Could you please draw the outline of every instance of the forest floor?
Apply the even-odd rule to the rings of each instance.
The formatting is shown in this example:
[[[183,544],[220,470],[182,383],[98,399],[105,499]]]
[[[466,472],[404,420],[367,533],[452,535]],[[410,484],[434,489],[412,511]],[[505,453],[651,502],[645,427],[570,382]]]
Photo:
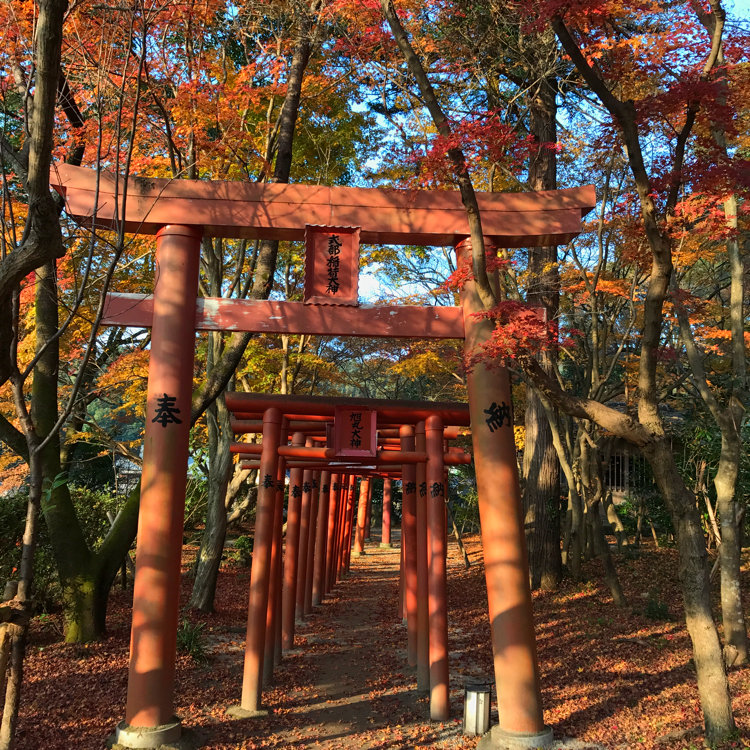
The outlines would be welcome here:
[[[475,748],[477,739],[462,736],[463,683],[470,677],[488,678],[492,673],[481,548],[477,536],[466,540],[473,566],[466,571],[455,543],[449,544],[448,582],[452,719],[444,723],[428,722],[428,697],[417,695],[415,672],[406,665],[405,630],[397,614],[399,550],[380,548],[376,540],[367,546],[368,555],[352,560],[351,574],[297,630],[295,649],[286,655],[264,700],[271,713],[264,719],[230,720],[224,711],[240,697],[249,570],[228,559],[220,574],[215,614],[208,616],[185,611],[184,618],[200,626],[199,641],[208,658],[200,663],[185,654],[177,657],[176,710],[203,748],[341,748],[407,750],[414,748]],[[586,583],[565,581],[558,592],[533,595],[546,721],[559,738],[577,738],[579,748],[678,750],[703,747],[700,711],[689,642],[680,613],[675,550],[645,546],[637,556],[617,556],[618,569],[630,606],[622,611],[613,606],[595,561],[586,565]],[[108,639],[86,646],[62,644],[58,615],[36,618],[30,639],[16,750],[100,749],[124,713],[129,635],[130,593],[116,589],[110,606]],[[737,740],[726,747],[750,748],[750,667],[732,669],[729,676],[739,730]],[[745,556],[745,601],[750,600],[750,560]],[[191,581],[184,576],[182,596],[186,605]],[[197,550],[186,548],[185,565]]]

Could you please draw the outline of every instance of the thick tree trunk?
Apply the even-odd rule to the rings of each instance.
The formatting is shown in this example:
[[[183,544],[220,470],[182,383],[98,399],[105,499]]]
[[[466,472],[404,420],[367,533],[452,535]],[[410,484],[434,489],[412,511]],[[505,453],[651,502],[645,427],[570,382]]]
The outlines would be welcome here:
[[[741,452],[741,444],[736,431],[731,428],[722,431],[722,443],[721,458],[714,482],[717,493],[717,508],[720,518],[721,542],[718,550],[721,569],[721,595],[722,619],[724,634],[724,655],[726,666],[748,663],[748,645],[740,580],[741,558],[741,545],[739,528],[737,503],[735,499]]]
[[[533,387],[527,386],[525,418],[525,445],[523,460],[525,529],[528,548],[531,587],[553,591],[559,584],[562,574],[562,561],[560,545],[561,523],[560,468],[547,417],[539,396]],[[529,99],[530,109],[530,131],[536,147],[532,152],[529,168],[529,183],[532,190],[550,190],[556,188],[556,151],[548,145],[556,143],[556,77],[544,77],[531,91]],[[557,246],[529,248],[527,301],[531,304],[543,306],[549,321],[556,320],[559,302],[559,277],[557,267]],[[556,365],[553,351],[541,353],[540,362],[546,373],[553,374]]]
[[[525,528],[529,553],[530,577],[531,587],[546,590],[554,590],[560,582],[562,573],[562,563],[560,542],[561,522],[559,464],[552,441],[548,423],[538,395],[529,388],[526,399],[525,423],[526,435],[523,459]]]
[[[679,554],[679,577],[681,581],[686,624],[692,642],[698,687],[705,723],[707,742],[723,741],[735,731],[728,685],[717,630],[712,616],[705,541],[695,498],[685,485],[676,467],[671,447],[665,438],[648,444],[642,448],[644,456],[650,463],[656,483],[669,508],[677,539]]]
[[[88,641],[101,635],[96,626],[94,598],[95,586],[93,574],[94,560],[81,530],[67,485],[61,472],[59,434],[53,434],[39,454],[44,478],[49,482],[50,488],[42,499],[42,510],[49,532],[62,592],[66,641]],[[39,358],[34,370],[32,387],[31,416],[36,433],[41,441],[49,436],[58,417],[57,401],[58,387],[59,344],[55,336],[58,329],[58,307],[55,264],[51,263],[37,270],[35,309],[36,315],[36,350]]]
[[[229,448],[232,437],[229,414],[222,394],[208,412],[209,470],[208,504],[206,523],[195,570],[195,577],[189,605],[204,612],[213,611],[219,568],[224,547],[227,525],[227,513],[225,499],[232,457]]]

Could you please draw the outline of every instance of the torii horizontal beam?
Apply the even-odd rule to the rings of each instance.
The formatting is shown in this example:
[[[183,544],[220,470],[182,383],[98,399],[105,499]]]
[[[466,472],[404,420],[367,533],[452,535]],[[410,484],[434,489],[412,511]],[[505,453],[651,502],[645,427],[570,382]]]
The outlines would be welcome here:
[[[272,334],[279,333],[320,335],[337,337],[461,339],[465,336],[462,308],[443,306],[339,306],[335,307],[276,300],[242,300],[218,298],[196,298],[196,330],[222,331],[241,331]],[[153,296],[127,293],[109,293],[101,324],[150,327],[153,319]]]
[[[458,426],[468,426],[470,422],[468,405],[457,402],[431,402],[385,399],[257,394],[242,392],[226,392],[226,407],[232,412],[235,419],[242,420],[255,418],[269,408],[277,408],[285,415],[292,419],[305,414],[326,418],[334,415],[336,406],[368,409],[376,409],[379,419],[389,423],[413,424],[434,415],[439,415],[446,424]]]
[[[289,240],[303,240],[306,225],[361,227],[361,241],[366,243],[452,246],[470,234],[465,208],[458,191],[441,191],[335,187],[313,185],[157,179],[131,177],[126,181],[122,176],[59,163],[51,169],[50,182],[65,198],[67,214],[79,221],[89,223],[95,214],[98,227],[111,228],[124,218],[124,231],[151,235],[167,224],[202,226],[205,236]],[[484,235],[494,238],[499,247],[519,247],[567,243],[581,231],[581,220],[596,204],[594,185],[584,187],[524,193],[477,193]]]

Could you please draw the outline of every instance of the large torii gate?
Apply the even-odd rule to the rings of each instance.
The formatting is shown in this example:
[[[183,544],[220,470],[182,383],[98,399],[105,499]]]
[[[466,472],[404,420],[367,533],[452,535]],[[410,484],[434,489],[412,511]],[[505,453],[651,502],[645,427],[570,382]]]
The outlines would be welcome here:
[[[152,326],[126,721],[118,729],[118,742],[130,747],[157,747],[180,736],[180,723],[173,714],[173,691],[183,517],[196,330],[233,330],[342,336],[462,338],[469,357],[492,335],[493,322],[473,316],[483,308],[472,280],[461,291],[462,307],[360,307],[357,297],[358,242],[455,246],[460,263],[470,252],[468,221],[459,194],[451,191],[419,191],[132,178],[128,179],[63,164],[52,169],[51,184],[64,195],[67,213],[80,222],[104,228],[123,226],[126,232],[156,235],[156,282],[153,296],[111,295],[104,324]],[[552,734],[543,721],[520,495],[510,412],[510,382],[506,368],[477,365],[467,377],[497,694],[500,720],[486,746],[540,747],[552,743]],[[196,297],[202,236],[307,240],[306,302],[243,301]],[[595,206],[595,188],[589,187],[532,193],[477,194],[483,227],[489,247],[520,247],[566,243],[581,231],[581,218]]]

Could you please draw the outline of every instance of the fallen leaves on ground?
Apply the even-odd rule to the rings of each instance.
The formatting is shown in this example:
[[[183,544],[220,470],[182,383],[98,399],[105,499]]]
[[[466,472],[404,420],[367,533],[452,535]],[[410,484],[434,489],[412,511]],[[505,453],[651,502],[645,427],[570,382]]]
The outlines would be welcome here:
[[[244,748],[309,748],[348,749],[475,748],[477,739],[462,736],[463,686],[467,678],[488,678],[493,672],[480,545],[477,537],[466,540],[474,565],[466,572],[455,544],[449,545],[448,589],[450,634],[452,720],[444,723],[429,723],[428,696],[417,694],[415,671],[406,664],[406,632],[397,612],[399,551],[370,546],[369,554],[352,561],[352,572],[298,628],[295,649],[285,656],[263,698],[271,713],[264,719],[231,720],[224,711],[240,698],[249,571],[229,564],[221,569],[214,615],[185,614],[192,622],[203,622],[209,660],[197,665],[188,656],[178,655],[175,692],[177,713],[205,747],[217,750]],[[674,550],[645,547],[636,557],[617,556],[618,571],[630,605],[625,611],[615,608],[602,582],[596,561],[587,564],[585,583],[564,582],[558,592],[533,595],[545,717],[557,737],[568,737],[614,749],[675,750],[702,747],[701,717],[689,639],[682,620]],[[111,597],[108,639],[87,646],[62,644],[57,617],[38,618],[32,625],[16,750],[68,748],[99,749],[124,715],[128,661],[130,593],[116,589]],[[731,669],[729,677],[739,731],[734,747],[750,747],[750,668]],[[657,602],[666,621],[647,618],[648,601]],[[186,605],[192,580],[183,577],[182,605]],[[188,548],[185,555],[186,570],[196,549]]]

